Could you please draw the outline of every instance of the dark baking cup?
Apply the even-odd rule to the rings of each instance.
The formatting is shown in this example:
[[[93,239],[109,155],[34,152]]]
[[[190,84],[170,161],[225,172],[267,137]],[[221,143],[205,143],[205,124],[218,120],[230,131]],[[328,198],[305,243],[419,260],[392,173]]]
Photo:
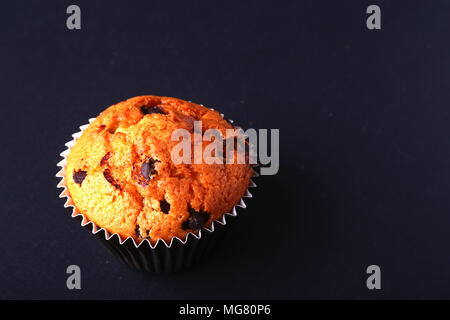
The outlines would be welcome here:
[[[206,232],[202,230],[203,235],[200,238],[189,236],[185,243],[178,240],[172,241],[170,247],[163,244],[160,244],[153,248],[146,242],[137,247],[130,238],[121,244],[118,235],[114,235],[108,240],[106,240],[104,231],[95,234],[101,242],[114,256],[127,265],[138,270],[156,273],[170,273],[188,269],[200,261],[211,252],[213,248],[220,240],[229,226],[229,222],[235,219],[228,219],[227,224],[215,228],[214,232]]]
[[[217,243],[229,228],[230,224],[235,220],[238,214],[246,208],[244,198],[251,198],[252,196],[248,189],[256,187],[256,185],[251,179],[245,194],[241,199],[238,204],[234,206],[230,213],[225,213],[220,220],[214,220],[209,228],[202,228],[197,234],[189,233],[184,240],[174,236],[169,244],[162,240],[153,245],[146,239],[139,243],[130,237],[124,240],[117,234],[111,234],[106,230],[98,226],[77,210],[71,198],[66,186],[65,179],[65,170],[67,157],[76,140],[87,127],[88,125],[80,126],[81,131],[73,135],[74,139],[66,144],[67,149],[60,154],[64,159],[57,164],[62,169],[55,175],[61,179],[57,187],[64,188],[59,198],[67,198],[64,207],[72,207],[72,217],[78,220],[83,228],[94,234],[107,249],[122,262],[131,267],[138,270],[156,273],[165,273],[178,272],[189,268],[197,263],[212,250]],[[253,177],[258,175],[254,170]],[[91,122],[95,119],[88,119]]]

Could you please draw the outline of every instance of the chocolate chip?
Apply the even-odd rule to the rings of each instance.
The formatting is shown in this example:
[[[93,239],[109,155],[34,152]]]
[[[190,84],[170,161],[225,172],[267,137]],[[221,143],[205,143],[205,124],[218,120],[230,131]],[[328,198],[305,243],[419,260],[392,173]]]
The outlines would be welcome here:
[[[148,106],[143,106],[141,107],[141,111],[144,115],[148,114],[152,114],[157,113],[165,115],[167,114],[161,107],[157,106],[147,107]]]
[[[209,219],[210,218],[210,214],[209,213],[202,210],[201,211],[197,211],[192,208],[189,208],[189,213],[190,215],[188,219],[182,223],[182,228],[185,230],[191,229],[194,230],[200,229]]]
[[[243,151],[239,150],[238,149],[238,137],[233,137],[225,140],[224,139],[223,148],[223,153],[224,163],[226,163],[226,155],[232,150],[227,150],[228,147],[231,148],[231,144],[233,144],[233,150],[239,152],[239,153]],[[244,141],[244,154],[245,164],[249,164],[249,154],[250,148],[249,143],[247,138],[245,138]]]
[[[111,173],[109,169],[105,169],[103,173],[104,176],[107,181],[112,184],[114,182],[114,178],[111,175]]]
[[[135,231],[137,237],[142,238],[142,235],[141,235],[139,226],[136,226]]]
[[[168,214],[170,210],[170,205],[165,199],[161,201],[160,202],[160,207],[162,212],[166,214]]]
[[[141,166],[141,175],[143,176],[147,179],[151,178],[150,177],[150,173],[151,169],[150,166],[151,166],[149,162],[144,162]]]
[[[87,175],[87,171],[79,170],[80,171],[75,171],[73,174],[73,178],[74,182],[80,185],[81,185],[84,180],[85,179]]]
[[[116,182],[109,169],[105,169],[103,172],[103,174],[106,180],[116,188],[116,189],[121,190],[121,186]]]
[[[110,156],[110,152],[108,152],[108,154],[107,152],[103,158],[102,158],[100,162],[100,166],[102,166],[107,163],[108,160]]]
[[[154,160],[150,158],[148,158],[148,160],[142,163],[141,168],[141,174],[146,180],[150,180],[152,175],[156,173],[155,165],[154,165],[157,160]]]
[[[224,163],[226,163],[227,154],[228,155],[230,150],[227,148],[231,148],[231,144],[234,143],[233,146],[234,149],[232,150],[235,150],[236,144],[236,142],[234,138],[231,138],[224,140],[223,143],[222,157],[224,158]]]
[[[224,163],[226,163],[226,159],[227,155],[231,153],[232,150],[233,154],[234,154],[235,151],[238,151],[238,139],[235,135],[235,137],[227,138],[229,139],[224,140],[223,145],[223,151]],[[231,159],[233,159],[233,157],[231,154]]]
[[[136,226],[135,231],[137,237],[143,239],[150,239],[150,236],[148,235],[148,231],[146,231],[147,235],[147,236],[142,235],[140,231],[140,227],[138,226]]]

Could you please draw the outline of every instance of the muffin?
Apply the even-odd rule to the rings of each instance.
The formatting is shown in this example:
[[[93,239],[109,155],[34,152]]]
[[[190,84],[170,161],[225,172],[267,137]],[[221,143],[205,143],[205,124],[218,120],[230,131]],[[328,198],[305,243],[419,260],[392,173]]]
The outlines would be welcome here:
[[[169,245],[174,238],[186,239],[189,233],[198,234],[202,228],[210,228],[213,221],[221,220],[225,213],[230,213],[246,193],[247,188],[251,182],[253,171],[249,164],[227,163],[173,163],[170,152],[180,142],[172,140],[172,133],[177,129],[185,129],[191,136],[191,146],[194,151],[194,134],[194,121],[201,121],[202,132],[211,129],[216,129],[225,137],[226,130],[235,128],[217,112],[200,105],[174,98],[153,96],[139,96],[121,102],[106,109],[85,129],[70,150],[65,167],[65,183],[73,206],[92,223],[112,234],[117,234],[121,239],[120,244],[125,239],[132,239],[138,244],[147,239],[153,247],[160,239]],[[203,151],[208,144],[204,142],[202,146]],[[232,156],[237,157],[237,152]]]

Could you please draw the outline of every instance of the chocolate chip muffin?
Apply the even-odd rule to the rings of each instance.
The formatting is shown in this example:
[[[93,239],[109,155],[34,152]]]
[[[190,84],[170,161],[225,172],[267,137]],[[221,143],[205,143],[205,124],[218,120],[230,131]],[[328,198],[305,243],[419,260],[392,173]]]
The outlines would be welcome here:
[[[154,244],[160,239],[169,242],[174,237],[184,239],[189,232],[197,233],[202,227],[209,227],[214,220],[220,219],[236,205],[244,194],[251,178],[252,170],[248,164],[226,163],[227,164],[185,163],[174,164],[171,157],[172,148],[180,142],[171,139],[174,129],[186,129],[191,135],[192,150],[194,150],[194,121],[202,121],[202,130],[217,129],[225,136],[225,130],[234,128],[219,113],[197,104],[174,98],[151,96],[139,96],[119,103],[108,108],[93,121],[76,141],[67,158],[66,175],[67,187],[73,202],[77,209],[91,221],[110,232],[119,234],[123,238],[133,237],[137,242],[147,239]],[[208,145],[203,142],[203,149]]]

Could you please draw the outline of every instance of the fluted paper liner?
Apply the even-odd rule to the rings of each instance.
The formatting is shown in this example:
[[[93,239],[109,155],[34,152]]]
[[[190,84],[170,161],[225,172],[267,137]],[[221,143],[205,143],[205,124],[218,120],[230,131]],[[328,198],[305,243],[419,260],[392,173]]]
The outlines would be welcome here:
[[[79,220],[82,227],[88,230],[98,238],[112,254],[128,265],[139,270],[157,273],[163,273],[176,272],[190,267],[197,262],[210,251],[221,237],[226,229],[238,214],[238,211],[244,210],[246,206],[243,198],[252,198],[252,193],[247,189],[257,187],[251,178],[245,194],[240,200],[238,204],[234,206],[230,213],[225,213],[220,220],[214,220],[209,228],[204,227],[199,230],[198,235],[192,232],[188,233],[184,240],[174,236],[169,243],[160,238],[153,246],[147,238],[138,243],[131,237],[124,239],[117,233],[110,233],[105,229],[96,225],[77,209],[72,200],[66,184],[66,164],[68,155],[76,140],[80,137],[82,133],[95,118],[90,118],[89,124],[79,127],[82,130],[72,135],[73,139],[64,145],[68,148],[60,154],[64,158],[56,165],[62,169],[55,176],[61,179],[57,186],[63,189],[59,197],[66,198],[64,208],[71,207],[72,211],[71,216]],[[254,169],[252,177],[258,176]]]

